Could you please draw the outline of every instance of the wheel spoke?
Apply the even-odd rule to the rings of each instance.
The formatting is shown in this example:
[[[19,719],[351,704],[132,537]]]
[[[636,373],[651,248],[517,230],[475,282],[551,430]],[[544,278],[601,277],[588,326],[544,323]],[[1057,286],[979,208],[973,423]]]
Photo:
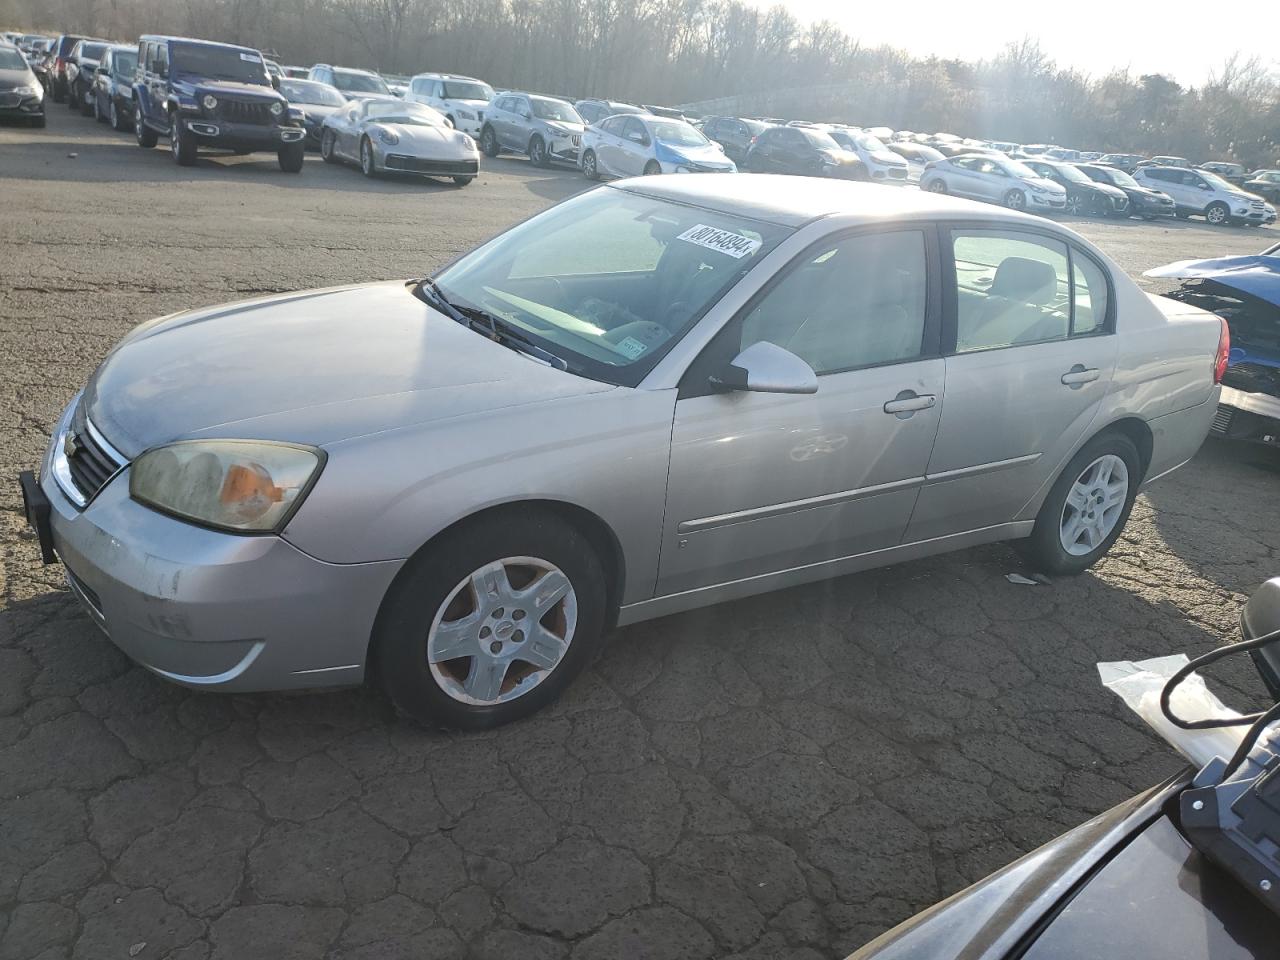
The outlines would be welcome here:
[[[1081,516],[1078,514],[1064,524],[1062,531],[1063,536],[1066,542],[1073,544],[1078,542],[1082,526]]]
[[[461,619],[442,623],[437,626],[431,636],[428,648],[428,662],[437,663],[469,656],[475,656],[478,649],[477,632],[481,614],[477,611]]]
[[[569,593],[571,586],[566,576],[557,569],[545,573],[535,581],[516,595],[516,600],[531,600],[536,619],[540,619]]]
[[[514,594],[504,566],[499,561],[478,569],[472,576],[472,585],[479,606],[490,605],[499,605],[509,600]]]
[[[551,670],[560,662],[567,646],[562,639],[540,625],[533,631],[528,639],[515,655],[516,658],[544,670]]]
[[[1070,490],[1067,497],[1067,502],[1078,514],[1083,512],[1087,508],[1088,500],[1088,495],[1086,489],[1079,484],[1075,484]]]
[[[489,702],[496,700],[500,694],[502,683],[508,667],[508,662],[504,660],[497,660],[485,654],[472,657],[470,670],[463,684],[464,689],[469,696],[478,701]]]

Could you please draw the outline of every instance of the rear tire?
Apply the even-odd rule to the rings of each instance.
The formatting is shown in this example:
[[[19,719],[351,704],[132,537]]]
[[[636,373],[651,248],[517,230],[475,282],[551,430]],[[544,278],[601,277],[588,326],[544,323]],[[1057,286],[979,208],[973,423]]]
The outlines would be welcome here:
[[[80,109],[81,99],[77,84],[69,84],[67,89],[66,104],[70,111],[75,112]]]
[[[284,145],[278,150],[278,163],[282,171],[288,173],[298,173],[302,170],[305,158],[305,143],[301,141]]]
[[[1017,544],[1018,548],[1037,571],[1052,574],[1079,574],[1104,556],[1121,534],[1129,516],[1142,478],[1141,460],[1133,441],[1119,432],[1106,432],[1092,439],[1074,456],[1058,477],[1040,509],[1030,538]],[[1110,507],[1105,500],[1094,502],[1090,497],[1095,489],[1109,494],[1118,489],[1120,472],[1124,474],[1124,496]],[[1113,482],[1103,483],[1089,475],[1099,463],[1110,465]],[[1078,521],[1080,541],[1070,551],[1063,541],[1071,541],[1072,521]],[[1123,465],[1122,472],[1116,461]]]
[[[496,135],[491,127],[486,125],[482,129],[480,137],[480,147],[482,151],[487,157],[496,158],[499,154],[500,150]]]
[[[603,633],[606,608],[606,581],[600,562],[588,540],[574,528],[548,513],[505,511],[455,529],[410,560],[388,592],[375,624],[372,651],[373,673],[398,709],[430,725],[470,730],[493,728],[532,714],[557,698],[593,656]],[[560,573],[569,591],[546,606],[546,614],[514,607],[526,600],[511,598],[510,589],[521,590],[548,572]],[[468,686],[484,665],[497,670],[496,696],[481,696]],[[475,616],[475,637],[466,626],[456,640],[446,641],[441,632],[442,623],[468,621]],[[519,657],[522,650],[537,651],[553,664],[541,671]],[[447,643],[460,652],[457,658],[429,661],[430,651],[448,650]],[[563,644],[535,643],[533,630],[542,627]],[[473,573],[485,584],[484,596],[471,588]],[[478,576],[503,561],[497,577]],[[527,569],[530,580],[516,578]],[[526,568],[512,560],[531,561]]]

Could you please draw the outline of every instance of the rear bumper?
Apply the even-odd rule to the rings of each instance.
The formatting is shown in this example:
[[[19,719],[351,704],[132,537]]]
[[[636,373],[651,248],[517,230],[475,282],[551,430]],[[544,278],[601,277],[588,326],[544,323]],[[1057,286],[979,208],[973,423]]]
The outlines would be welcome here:
[[[1215,386],[1206,400],[1194,406],[1150,420],[1148,426],[1152,435],[1152,455],[1142,485],[1144,487],[1188,462],[1199,450],[1208,434],[1218,408],[1220,387]]]
[[[1261,393],[1248,393],[1224,385],[1221,389],[1221,398],[1211,426],[1211,433],[1219,438],[1275,445],[1280,445],[1280,398]]]

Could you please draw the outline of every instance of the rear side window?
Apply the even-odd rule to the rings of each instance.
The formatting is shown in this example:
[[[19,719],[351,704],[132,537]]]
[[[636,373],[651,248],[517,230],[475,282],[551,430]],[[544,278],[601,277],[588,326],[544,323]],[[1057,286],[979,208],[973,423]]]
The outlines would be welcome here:
[[[1059,240],[1026,233],[976,230],[955,232],[952,237],[956,279],[956,353],[961,353],[1046,342],[1106,332],[1110,290],[1105,272],[1091,257]]]

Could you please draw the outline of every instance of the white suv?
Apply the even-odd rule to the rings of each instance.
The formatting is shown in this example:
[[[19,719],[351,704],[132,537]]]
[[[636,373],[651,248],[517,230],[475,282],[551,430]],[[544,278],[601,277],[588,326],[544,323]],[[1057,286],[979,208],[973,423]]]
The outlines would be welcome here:
[[[486,108],[494,96],[494,90],[488,84],[474,78],[458,75],[435,73],[422,73],[411,78],[406,99],[428,105],[444,115],[455,128],[478,138],[483,124]]]
[[[1269,223],[1274,215],[1262,198],[1246,192],[1209,171],[1167,166],[1145,166],[1136,170],[1132,177],[1142,186],[1164,192],[1174,199],[1177,216],[1183,217],[1201,215],[1212,225],[1226,225],[1234,223]]]

